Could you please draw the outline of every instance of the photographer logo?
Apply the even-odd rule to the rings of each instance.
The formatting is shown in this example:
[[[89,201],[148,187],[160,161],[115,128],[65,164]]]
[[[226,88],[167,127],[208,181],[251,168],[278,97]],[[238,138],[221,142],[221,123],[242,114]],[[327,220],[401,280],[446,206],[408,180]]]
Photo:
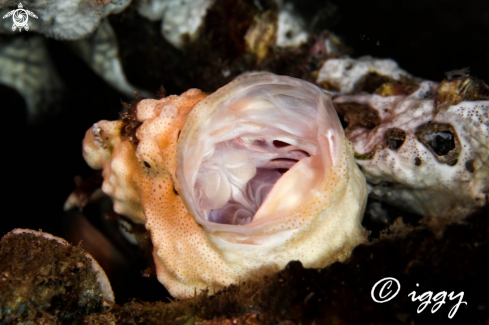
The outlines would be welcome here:
[[[14,32],[17,28],[20,32],[21,31],[23,27],[27,32],[29,29],[28,20],[29,16],[30,16],[37,19],[38,17],[32,12],[23,8],[23,5],[19,2],[18,9],[10,11],[5,16],[4,14],[3,19],[7,18],[11,16],[12,16],[13,22],[12,29]]]

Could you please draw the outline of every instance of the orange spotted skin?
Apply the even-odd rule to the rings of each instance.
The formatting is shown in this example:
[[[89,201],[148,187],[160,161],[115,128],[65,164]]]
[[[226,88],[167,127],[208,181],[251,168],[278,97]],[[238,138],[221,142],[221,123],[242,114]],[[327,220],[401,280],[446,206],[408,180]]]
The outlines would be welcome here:
[[[117,212],[130,217],[137,222],[144,222],[152,237],[156,265],[159,280],[165,284],[170,293],[183,297],[193,296],[195,287],[206,287],[206,283],[221,283],[223,287],[230,284],[230,280],[220,276],[219,270],[225,266],[216,249],[212,249],[201,228],[186,210],[177,192],[178,183],[175,178],[176,166],[176,142],[189,113],[195,104],[207,96],[199,90],[192,89],[179,96],[169,96],[160,100],[146,99],[137,104],[138,120],[145,123],[136,131],[139,142],[137,148],[127,140],[122,140],[120,136],[121,121],[101,121],[88,131],[83,143],[85,160],[95,169],[103,169],[104,182],[103,189],[114,201],[114,208]],[[205,274],[199,271],[212,260],[216,272]],[[193,283],[187,289],[185,282]]]
[[[198,90],[190,90],[180,96],[171,96],[158,100],[144,100],[138,106],[138,112],[157,110],[162,109],[160,115],[145,121],[138,131],[137,135],[140,140],[136,155],[139,161],[139,168],[134,177],[147,221],[146,226],[152,235],[158,278],[173,295],[183,290],[186,297],[194,294],[194,287],[205,287],[207,283],[221,283],[224,287],[232,282],[218,274],[224,274],[225,265],[221,257],[206,238],[200,227],[184,206],[179,195],[175,193],[174,186],[178,183],[175,178],[176,166],[176,146],[178,135],[186,121],[189,112],[197,102],[207,96]],[[208,264],[212,260],[214,273],[201,272]],[[175,106],[179,111],[172,110],[169,105]]]

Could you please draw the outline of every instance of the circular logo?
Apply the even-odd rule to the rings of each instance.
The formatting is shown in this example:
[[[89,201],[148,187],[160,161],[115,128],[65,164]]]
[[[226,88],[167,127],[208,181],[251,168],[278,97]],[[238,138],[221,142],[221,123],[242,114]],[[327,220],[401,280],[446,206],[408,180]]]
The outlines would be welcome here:
[[[378,303],[384,303],[394,298],[399,292],[401,287],[400,282],[396,279],[392,277],[385,277],[373,285],[371,292],[371,296],[374,301]]]
[[[14,24],[18,27],[23,27],[26,25],[27,25],[28,20],[28,16],[27,12],[23,9],[16,9],[13,15],[13,20]]]

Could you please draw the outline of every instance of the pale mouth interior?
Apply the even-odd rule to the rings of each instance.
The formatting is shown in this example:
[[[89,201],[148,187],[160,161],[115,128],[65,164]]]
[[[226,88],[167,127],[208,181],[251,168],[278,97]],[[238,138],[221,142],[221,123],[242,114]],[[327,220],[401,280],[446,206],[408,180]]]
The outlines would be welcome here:
[[[342,132],[336,113],[327,95],[318,88],[302,80],[263,73],[240,80],[196,105],[182,131],[183,135],[177,147],[177,176],[182,197],[187,207],[198,223],[211,232],[229,231],[248,235],[261,232],[264,228],[277,226],[308,210],[307,204],[317,195],[319,186],[323,183],[339,156]]]
[[[195,195],[200,208],[207,221],[223,224],[242,225],[250,223],[269,193],[280,178],[299,161],[314,154],[316,147],[310,143],[291,138],[262,138],[252,135],[239,137],[216,144],[213,151],[202,161],[197,177],[195,189]]]

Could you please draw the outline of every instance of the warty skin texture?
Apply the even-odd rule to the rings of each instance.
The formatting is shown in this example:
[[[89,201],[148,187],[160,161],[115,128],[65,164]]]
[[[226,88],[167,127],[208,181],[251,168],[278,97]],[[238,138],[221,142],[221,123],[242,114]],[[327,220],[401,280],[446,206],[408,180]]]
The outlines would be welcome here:
[[[150,232],[158,278],[175,298],[186,298],[207,287],[212,292],[235,283],[274,272],[284,268],[289,261],[300,260],[305,267],[321,267],[347,258],[353,248],[365,239],[361,222],[367,194],[365,179],[354,162],[351,144],[345,138],[329,96],[317,87],[299,79],[265,73],[241,77],[208,96],[195,89],[190,90],[179,96],[171,96],[158,100],[147,99],[137,103],[137,118],[142,124],[137,131],[138,146],[121,138],[122,121],[100,121],[87,132],[83,145],[85,159],[93,169],[103,169],[104,183],[102,189],[113,199],[115,211],[145,225]],[[274,139],[280,141],[281,146],[274,146]]]

